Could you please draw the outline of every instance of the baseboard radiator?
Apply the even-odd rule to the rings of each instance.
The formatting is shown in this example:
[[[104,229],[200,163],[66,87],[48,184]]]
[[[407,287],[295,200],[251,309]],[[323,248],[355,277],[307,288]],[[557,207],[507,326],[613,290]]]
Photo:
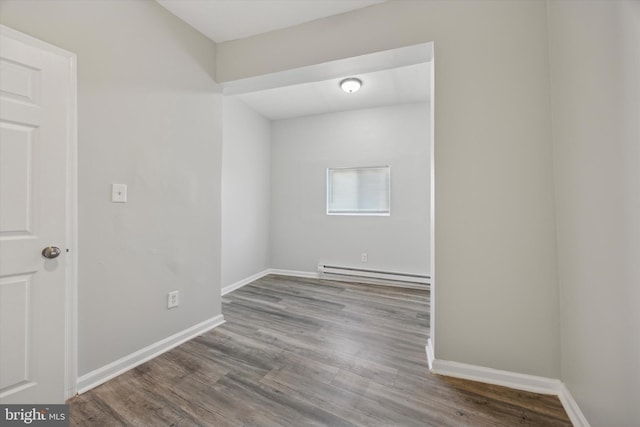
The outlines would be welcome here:
[[[426,275],[415,274],[385,271],[360,268],[318,264],[318,272],[320,278],[368,283],[392,285],[424,289],[430,285],[430,276]]]

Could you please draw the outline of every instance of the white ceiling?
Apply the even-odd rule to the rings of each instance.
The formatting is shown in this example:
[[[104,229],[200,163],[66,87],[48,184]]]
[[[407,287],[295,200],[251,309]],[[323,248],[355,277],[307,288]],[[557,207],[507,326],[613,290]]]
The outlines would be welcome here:
[[[241,100],[255,111],[269,119],[274,120],[319,114],[408,103],[425,102],[429,101],[430,83],[430,67],[426,62],[392,69],[315,82],[294,85],[236,95]],[[359,91],[351,94],[346,93],[341,90],[338,83],[345,77],[357,77],[363,81],[363,86]]]
[[[271,88],[255,91],[242,91],[236,96],[261,115],[273,120],[357,109],[428,101],[430,88],[430,67],[425,63],[412,62],[416,57],[428,56],[430,61],[430,50],[421,49],[417,56],[414,48],[409,47],[390,52],[391,60],[385,53],[369,55],[374,59],[368,62],[366,56],[324,64],[326,69],[322,69],[322,64],[314,67],[320,72],[333,74],[315,78],[296,85],[296,78],[286,81],[286,86],[278,85]],[[155,0],[161,5],[217,43],[246,37],[292,26],[384,2],[385,0]],[[364,83],[361,90],[353,94],[344,93],[339,87],[339,82],[345,77],[359,77]],[[390,69],[384,69],[394,62],[410,61]],[[225,93],[231,94],[231,87],[225,87]],[[357,69],[363,74],[352,74]],[[387,66],[378,64],[381,59]]]
[[[161,5],[217,43],[246,37],[292,26],[384,2],[385,0],[155,0]]]

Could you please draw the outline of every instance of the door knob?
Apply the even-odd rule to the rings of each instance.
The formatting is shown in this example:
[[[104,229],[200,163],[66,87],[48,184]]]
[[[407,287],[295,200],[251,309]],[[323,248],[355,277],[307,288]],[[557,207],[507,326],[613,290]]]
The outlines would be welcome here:
[[[42,256],[49,259],[53,259],[59,256],[61,252],[60,248],[55,246],[47,246],[49,247],[45,247],[42,251]]]

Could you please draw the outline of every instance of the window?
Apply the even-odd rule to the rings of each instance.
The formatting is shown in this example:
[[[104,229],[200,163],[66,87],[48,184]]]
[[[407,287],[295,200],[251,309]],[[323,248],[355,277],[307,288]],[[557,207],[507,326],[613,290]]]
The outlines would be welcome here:
[[[341,168],[327,168],[327,215],[375,215],[386,216],[390,215],[390,168],[386,166],[379,166],[375,167]]]

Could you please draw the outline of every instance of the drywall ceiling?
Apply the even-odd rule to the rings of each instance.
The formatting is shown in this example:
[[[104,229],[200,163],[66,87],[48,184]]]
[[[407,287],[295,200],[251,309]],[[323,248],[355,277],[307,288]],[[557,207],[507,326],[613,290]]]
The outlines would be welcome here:
[[[265,117],[274,120],[319,114],[392,105],[422,102],[428,102],[430,95],[430,63],[421,63],[402,67],[315,82],[305,83],[236,95],[241,100],[251,108]],[[357,77],[362,80],[363,86],[358,92],[350,94],[342,91],[339,86],[339,82],[345,77]]]
[[[431,48],[426,49],[419,47],[420,53],[416,55],[416,46],[391,51],[392,59],[387,58],[384,52],[372,55],[367,61],[366,56],[325,64],[328,68],[322,70],[322,64],[314,66],[321,74],[330,71],[334,75],[298,84],[291,84],[298,77],[290,75],[288,85],[255,91],[247,90],[246,82],[228,82],[224,92],[229,95],[233,94],[260,114],[272,120],[391,105],[421,102],[427,102],[429,98],[430,82],[429,67],[425,62],[417,63],[412,61],[430,61],[432,53]],[[155,0],[161,5],[217,43],[247,37],[378,4],[387,0]],[[359,77],[364,84],[361,90],[353,94],[346,94],[339,87],[339,82],[346,77]],[[382,63],[405,62],[402,66],[381,70]],[[362,74],[352,74],[353,69],[364,70]],[[310,76],[305,72],[300,75]],[[245,85],[244,90],[237,90]]]
[[[387,0],[155,0],[172,13],[217,43],[243,38],[312,21],[318,19],[381,3]]]

